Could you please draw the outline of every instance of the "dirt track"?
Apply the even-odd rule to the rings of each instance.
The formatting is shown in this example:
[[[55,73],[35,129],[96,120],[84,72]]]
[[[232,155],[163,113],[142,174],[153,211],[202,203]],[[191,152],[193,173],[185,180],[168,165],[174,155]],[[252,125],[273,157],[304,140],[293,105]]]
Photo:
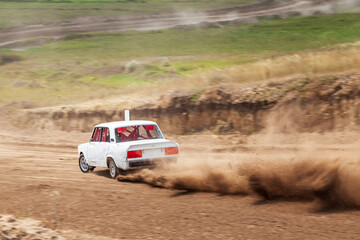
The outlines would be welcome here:
[[[244,19],[261,15],[276,14],[287,11],[297,10],[304,7],[309,8],[311,2],[307,1],[290,1],[284,5],[265,6],[261,5],[255,8],[245,8],[227,9],[207,12],[189,13],[163,14],[139,16],[132,16],[108,18],[84,18],[62,23],[38,24],[9,29],[0,30],[0,48],[8,45],[38,37],[51,37],[58,38],[67,34],[78,32],[118,32],[128,30],[134,30],[143,31],[156,30],[170,28],[179,25],[197,24],[203,22],[210,22],[229,21],[237,19]],[[312,5],[313,11],[317,10]]]
[[[2,128],[0,135],[0,161],[2,168],[0,179],[0,213],[13,215],[19,217],[29,217],[42,220],[46,226],[60,230],[73,230],[85,234],[130,239],[197,239],[201,238],[224,239],[237,239],[241,238],[254,239],[276,238],[299,239],[356,239],[360,232],[358,225],[360,219],[359,212],[354,210],[314,212],[314,204],[311,200],[303,201],[263,201],[255,195],[224,195],[217,193],[193,192],[155,188],[142,184],[119,182],[109,178],[107,170],[97,168],[93,174],[83,174],[78,170],[76,148],[77,144],[88,140],[89,133],[46,132],[34,134],[27,130]],[[242,161],[248,164],[254,162],[255,167],[267,158],[280,161],[291,161],[299,155],[316,152],[322,156],[341,157],[353,162],[357,162],[357,134],[338,134],[315,135],[313,134],[296,136],[292,139],[312,139],[323,144],[311,148],[281,140],[270,143],[259,142],[253,137],[248,138],[233,135],[219,136],[208,134],[174,137],[180,142],[182,149],[181,162],[200,162],[204,162],[203,167],[228,161],[234,163]]]

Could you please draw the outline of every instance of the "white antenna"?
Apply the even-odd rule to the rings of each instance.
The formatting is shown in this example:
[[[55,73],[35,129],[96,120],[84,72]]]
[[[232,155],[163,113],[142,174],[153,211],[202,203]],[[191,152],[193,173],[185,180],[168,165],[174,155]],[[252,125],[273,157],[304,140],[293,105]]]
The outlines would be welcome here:
[[[130,114],[129,110],[125,110],[124,112],[125,116],[125,121],[130,121]]]

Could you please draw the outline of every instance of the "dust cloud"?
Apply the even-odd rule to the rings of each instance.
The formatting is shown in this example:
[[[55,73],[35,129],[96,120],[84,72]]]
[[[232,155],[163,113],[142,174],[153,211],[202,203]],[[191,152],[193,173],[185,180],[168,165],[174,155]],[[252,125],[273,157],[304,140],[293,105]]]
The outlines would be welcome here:
[[[177,164],[165,165],[155,169],[145,169],[133,174],[119,176],[118,181],[145,183],[155,187],[195,192],[214,192],[222,194],[245,195],[255,195],[264,200],[305,201],[314,201],[314,207],[318,210],[360,208],[360,166],[358,161],[349,161],[345,158],[319,158],[315,157],[311,158],[285,159],[266,159],[260,156],[260,159],[245,159],[241,160],[236,164],[222,160],[206,161],[202,161],[194,163],[185,163],[180,161]]]
[[[328,159],[321,160],[317,159],[307,159],[286,167],[282,165],[282,169],[260,169],[253,173],[249,178],[249,184],[252,191],[265,200],[308,200],[314,202],[316,209],[321,210],[337,209],[360,208],[360,187],[358,184],[360,177],[360,168],[355,165],[345,164],[346,159],[338,159],[329,161]]]
[[[210,157],[205,152],[188,153],[184,150],[184,154],[179,158],[178,163],[160,166],[154,169],[147,169],[131,174],[119,176],[118,181],[145,183],[155,187],[188,191],[213,192],[224,194],[254,195],[263,200],[306,201],[312,201],[317,210],[360,208],[360,151],[358,150],[359,134],[348,132],[314,132],[302,133],[298,131],[301,121],[301,107],[291,104],[287,101],[268,115],[267,127],[262,132],[247,137],[247,142],[238,144],[239,149],[234,152],[227,152]],[[197,143],[200,148],[207,143]],[[299,113],[295,114],[298,108]],[[281,121],[278,116],[282,116]]]
[[[216,192],[226,194],[246,194],[250,191],[247,187],[247,180],[245,176],[239,175],[229,162],[225,164],[214,161],[200,161],[193,162],[189,161],[182,161],[175,164],[163,165],[153,169],[145,169],[136,173],[118,177],[118,181],[137,182],[145,183],[155,187],[191,191]]]

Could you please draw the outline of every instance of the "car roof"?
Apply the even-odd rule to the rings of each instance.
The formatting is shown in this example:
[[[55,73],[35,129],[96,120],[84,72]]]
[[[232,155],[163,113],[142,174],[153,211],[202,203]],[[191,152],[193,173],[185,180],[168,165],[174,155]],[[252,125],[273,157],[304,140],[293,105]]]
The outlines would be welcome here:
[[[137,125],[157,125],[156,123],[152,121],[138,120],[132,120],[130,121],[119,121],[103,123],[97,125],[94,127],[105,127],[112,128],[125,127]]]

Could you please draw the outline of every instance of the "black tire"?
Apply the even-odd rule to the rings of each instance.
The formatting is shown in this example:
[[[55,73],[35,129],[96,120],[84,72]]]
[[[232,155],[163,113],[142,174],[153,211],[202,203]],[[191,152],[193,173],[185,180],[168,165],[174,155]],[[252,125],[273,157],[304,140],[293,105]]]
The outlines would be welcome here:
[[[112,158],[109,162],[109,173],[111,178],[114,179],[119,175],[119,170],[116,165],[113,159]]]
[[[85,173],[89,172],[91,168],[87,163],[83,154],[81,154],[79,158],[79,164],[80,170],[84,173]]]

